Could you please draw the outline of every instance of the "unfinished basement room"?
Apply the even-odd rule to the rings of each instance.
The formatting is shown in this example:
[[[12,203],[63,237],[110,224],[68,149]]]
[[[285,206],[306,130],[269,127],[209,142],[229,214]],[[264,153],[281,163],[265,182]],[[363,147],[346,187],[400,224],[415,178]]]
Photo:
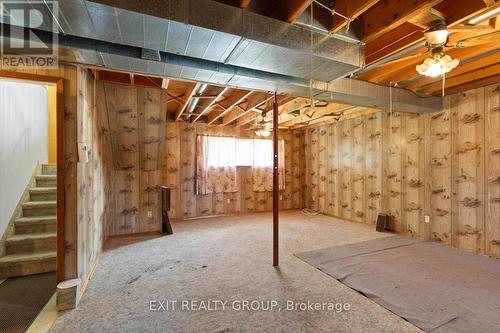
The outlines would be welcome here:
[[[500,333],[500,0],[0,0],[0,333],[257,332],[369,332]]]

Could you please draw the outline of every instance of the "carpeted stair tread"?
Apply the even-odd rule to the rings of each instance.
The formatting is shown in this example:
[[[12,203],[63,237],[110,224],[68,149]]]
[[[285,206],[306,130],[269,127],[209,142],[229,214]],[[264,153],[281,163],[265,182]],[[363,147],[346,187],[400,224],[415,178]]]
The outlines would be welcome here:
[[[16,225],[17,224],[25,224],[52,223],[56,223],[56,219],[57,219],[56,215],[50,215],[48,216],[34,216],[22,217],[15,220]]]
[[[0,266],[4,265],[8,265],[17,264],[21,262],[37,261],[41,260],[45,260],[56,259],[56,251],[48,251],[44,252],[25,254],[13,254],[0,257]]]
[[[7,238],[6,242],[17,242],[30,241],[43,239],[56,238],[56,232],[47,232],[43,233],[25,234],[17,234]]]
[[[52,208],[57,206],[57,202],[55,201],[30,201],[22,204],[22,207],[25,208]]]

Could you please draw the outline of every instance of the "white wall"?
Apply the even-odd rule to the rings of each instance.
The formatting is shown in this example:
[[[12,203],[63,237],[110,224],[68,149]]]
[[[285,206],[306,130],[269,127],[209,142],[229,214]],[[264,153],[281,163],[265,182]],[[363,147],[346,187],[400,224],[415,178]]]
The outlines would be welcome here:
[[[2,236],[8,224],[14,210],[35,169],[38,162],[46,163],[48,158],[48,103],[47,90],[45,86],[18,82],[0,80],[0,237]]]

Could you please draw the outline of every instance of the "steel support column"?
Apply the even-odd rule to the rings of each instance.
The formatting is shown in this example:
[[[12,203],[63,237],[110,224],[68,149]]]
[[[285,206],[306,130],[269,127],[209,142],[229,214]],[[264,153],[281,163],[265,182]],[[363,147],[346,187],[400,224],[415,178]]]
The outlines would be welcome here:
[[[276,91],[274,95],[273,112],[273,266],[279,266],[279,172],[278,139],[278,105],[277,94]]]

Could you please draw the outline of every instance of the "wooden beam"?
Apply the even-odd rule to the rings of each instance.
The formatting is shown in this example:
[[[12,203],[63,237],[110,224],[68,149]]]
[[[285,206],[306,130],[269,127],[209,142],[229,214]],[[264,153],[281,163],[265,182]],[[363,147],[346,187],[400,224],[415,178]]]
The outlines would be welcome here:
[[[304,12],[307,7],[311,5],[312,0],[285,0],[287,1],[281,0],[273,12],[272,17],[284,21],[291,23],[294,23],[297,18]]]
[[[368,65],[379,60],[402,50],[424,39],[424,29],[409,22],[405,22],[398,27],[398,28],[388,32],[376,39],[365,44],[365,64]],[[416,54],[425,50],[425,47],[416,51]]]
[[[245,125],[255,120],[260,117],[260,114],[265,111],[267,112],[270,110],[267,108],[254,108],[255,113],[247,113],[243,116],[239,117],[236,121],[235,127],[240,127]]]
[[[260,112],[257,107],[259,107],[273,98],[273,95],[269,95],[265,93],[255,93],[252,97],[248,102],[246,108],[243,108],[239,106],[226,114],[222,118],[222,124],[227,125],[238,119],[246,114],[250,112]]]
[[[461,85],[470,82],[483,79],[487,77],[493,76],[500,73],[500,63],[486,67],[478,71],[474,71],[452,77],[453,78],[446,79],[445,84],[445,90],[451,87]],[[417,91],[428,94],[432,94],[441,92],[441,81],[439,81],[423,87]]]
[[[376,4],[380,0],[337,0],[334,4],[335,11],[351,19],[355,19]],[[338,15],[333,15],[332,22],[331,33],[335,33],[347,25],[347,20]]]
[[[416,71],[415,66],[420,63],[426,58],[430,56],[430,52],[405,61],[392,63],[384,64],[368,72],[361,74],[358,78],[363,80],[367,80],[375,83],[398,82],[414,77],[418,75]],[[486,44],[482,45],[464,48],[457,48],[444,52],[454,58],[461,60],[474,56],[478,54],[490,51],[497,47],[493,44]]]
[[[416,65],[422,62],[426,57],[417,63],[413,62],[410,64],[400,63],[402,69],[388,76],[382,76],[373,81],[373,82],[384,84],[389,84],[390,82],[397,83],[401,81],[407,80],[414,77],[419,75],[416,69]],[[477,55],[484,52],[475,52],[474,50],[470,50],[466,51],[466,47],[462,49],[453,49],[444,53],[448,54],[451,58],[456,58],[460,61]],[[486,52],[496,49],[497,45],[493,44],[484,44]],[[460,63],[458,68],[460,68]]]
[[[448,88],[445,89],[445,95],[450,95],[469,90],[489,85],[494,84],[500,84],[500,74],[497,74],[492,76],[470,82],[467,82],[463,84]]]
[[[442,0],[387,0],[380,3],[374,7],[363,16],[364,36],[363,41],[367,43],[396,28],[404,22],[409,20],[412,16],[417,15],[433,7],[441,2]]]
[[[337,123],[339,121],[343,121],[354,118],[382,111],[379,109],[372,108],[352,107],[354,108],[345,112],[341,119],[337,121],[337,120],[332,117],[326,116],[320,119],[311,121],[309,124],[294,125],[291,129],[306,128],[313,128],[333,123]]]
[[[276,91],[274,95],[273,110],[273,266],[279,266],[279,202],[280,198],[279,187],[279,151],[278,147],[279,141],[278,134],[278,116],[279,110],[278,99]]]
[[[257,113],[256,114],[252,114],[248,113],[248,114],[242,117],[241,117],[237,120],[236,127],[239,127],[247,124],[260,118],[262,112],[264,111],[268,112],[272,112],[273,108],[273,104],[269,105],[271,106],[266,106],[264,109],[256,108]],[[285,95],[278,95],[278,104],[279,106],[283,104],[288,102],[290,99],[294,99],[296,97],[292,97]]]
[[[403,23],[394,29],[373,40],[367,42],[365,48],[365,63],[370,64],[396,53],[418,42],[424,41],[424,35],[421,27],[413,23],[413,18],[407,22]],[[469,19],[482,14],[499,6],[500,2],[498,2],[492,7],[487,7],[482,0],[468,0],[468,2],[452,0],[444,0],[432,8],[427,10],[445,18],[449,29],[457,25],[468,22]],[[425,47],[416,51],[416,53],[425,51]],[[377,5],[372,10],[378,7]]]
[[[224,101],[219,104],[224,111],[221,112],[213,111],[208,115],[208,124],[211,125],[221,117],[226,114],[238,105],[247,99],[254,92],[252,91],[234,90],[232,94]]]
[[[480,58],[460,65],[456,68],[446,74],[446,79],[472,71],[480,69],[500,62],[500,54],[497,53],[492,55]],[[412,81],[407,84],[402,84],[401,86],[407,89],[414,90],[418,90],[427,85],[438,82],[442,82],[440,77],[428,77],[424,76],[419,79]]]
[[[324,107],[315,107],[314,109],[308,108],[304,109],[302,113],[298,116],[280,123],[280,126],[285,126],[289,127],[303,122],[312,121],[316,119],[320,118],[328,114],[329,114],[346,110],[353,106],[345,104],[339,103],[330,103]]]
[[[198,84],[192,84],[187,87],[185,94],[183,95],[187,97],[185,97],[184,102],[178,109],[176,112],[175,121],[178,121],[189,104],[190,101],[192,97],[195,93],[198,86]]]
[[[217,93],[216,97],[211,100],[205,107],[195,118],[193,121],[193,123],[195,122],[202,116],[225,94],[229,88],[228,87],[224,87]]]

